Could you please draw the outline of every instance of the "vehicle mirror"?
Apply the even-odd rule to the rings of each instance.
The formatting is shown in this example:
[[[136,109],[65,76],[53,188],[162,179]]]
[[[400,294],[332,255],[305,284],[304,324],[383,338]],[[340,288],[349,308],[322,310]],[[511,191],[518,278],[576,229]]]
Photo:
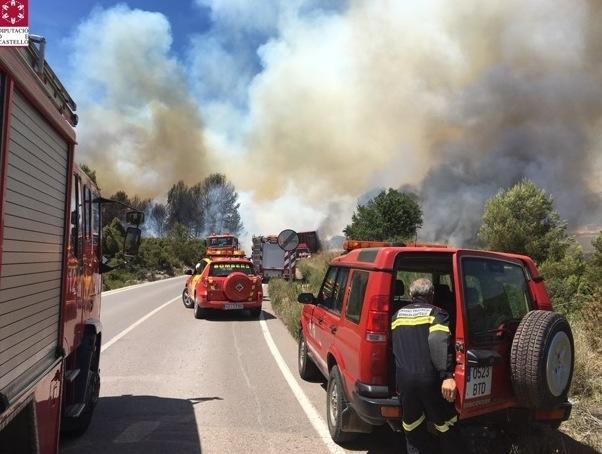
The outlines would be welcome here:
[[[144,213],[139,211],[130,211],[126,213],[126,220],[129,224],[133,224],[137,226],[144,223]]]
[[[194,270],[192,269],[186,269],[184,272],[185,275],[192,275],[194,274]]]
[[[302,304],[314,304],[315,302],[315,298],[313,294],[311,293],[302,293],[298,295],[298,302]]]
[[[124,244],[124,255],[128,257],[132,257],[137,255],[140,244],[141,238],[141,230],[136,227],[128,227],[126,233]]]

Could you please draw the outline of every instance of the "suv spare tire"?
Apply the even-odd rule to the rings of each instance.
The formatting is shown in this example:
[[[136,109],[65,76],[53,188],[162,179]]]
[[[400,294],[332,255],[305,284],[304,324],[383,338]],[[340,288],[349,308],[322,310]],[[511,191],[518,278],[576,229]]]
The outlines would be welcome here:
[[[230,301],[238,302],[247,300],[252,294],[253,288],[253,283],[249,277],[245,274],[240,272],[233,272],[225,279],[224,286],[224,293]]]
[[[574,351],[573,338],[570,326],[565,317],[555,312],[539,310],[535,310],[527,313],[520,323],[514,337],[511,350],[511,379],[516,399],[521,406],[531,409],[545,409],[553,407],[566,400],[572,377],[574,364]]]

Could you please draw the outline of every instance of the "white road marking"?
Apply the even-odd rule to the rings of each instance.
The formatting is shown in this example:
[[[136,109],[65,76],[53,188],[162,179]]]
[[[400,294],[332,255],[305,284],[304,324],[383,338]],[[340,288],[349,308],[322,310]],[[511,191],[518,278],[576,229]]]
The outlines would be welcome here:
[[[103,352],[134,329],[148,319],[170,304],[181,299],[182,297],[178,296],[158,307],[137,321],[108,341],[101,346],[101,352]]]
[[[153,285],[166,282],[184,277],[185,275],[181,276],[176,276],[176,277],[159,280],[156,281],[133,285],[112,290],[102,292],[102,296],[108,296],[139,288]]]
[[[301,387],[297,382],[278,349],[270,333],[266,322],[262,313],[260,320],[260,325],[266,342],[280,370],[307,417],[319,436],[326,446],[331,454],[342,454],[346,452],[332,440],[329,432],[328,427],[316,409],[307,397]]]

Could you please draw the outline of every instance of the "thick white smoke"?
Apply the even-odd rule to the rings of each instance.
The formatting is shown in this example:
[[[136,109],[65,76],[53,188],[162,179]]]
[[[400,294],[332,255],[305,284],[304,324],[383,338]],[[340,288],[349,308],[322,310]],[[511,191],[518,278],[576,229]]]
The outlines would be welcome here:
[[[170,54],[172,41],[170,24],[162,14],[130,9],[122,5],[106,10],[96,9],[77,29],[73,37],[72,71],[68,78],[78,104],[81,121],[78,128],[80,160],[96,169],[103,187],[108,193],[124,188],[131,194],[147,197],[164,196],[171,185],[181,179],[190,184],[194,184],[209,173],[203,128],[197,105],[189,95],[182,66]]]
[[[74,58],[78,90],[83,96],[81,144],[103,177],[108,174],[133,191],[148,189],[160,191],[180,178],[194,183],[211,170],[225,172],[241,193],[243,220],[249,233],[276,233],[281,228],[311,229],[323,224],[334,235],[349,222],[355,199],[374,188],[413,185],[421,195],[425,216],[421,237],[462,243],[472,239],[486,197],[526,176],[553,194],[561,214],[574,224],[602,222],[599,204],[602,133],[602,56],[601,9],[594,0],[498,0],[350,1],[274,0],[260,4],[239,0],[197,0],[198,4],[211,10],[212,26],[191,38],[191,50],[184,63],[172,57],[169,25],[164,16],[120,7],[94,13],[78,30]],[[125,34],[136,37],[132,45],[123,45]],[[175,118],[177,125],[166,127],[168,121]]]

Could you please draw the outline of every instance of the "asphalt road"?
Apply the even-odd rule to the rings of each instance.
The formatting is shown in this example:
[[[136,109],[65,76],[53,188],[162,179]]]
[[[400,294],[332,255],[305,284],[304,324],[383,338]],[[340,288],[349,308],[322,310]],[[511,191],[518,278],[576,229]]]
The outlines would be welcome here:
[[[89,453],[167,453],[176,454],[221,453],[335,453],[350,452],[403,453],[400,437],[385,428],[369,436],[363,436],[345,451],[333,444],[325,431],[325,390],[321,385],[303,382],[298,377],[296,366],[297,345],[280,321],[274,317],[269,301],[264,302],[263,321],[253,320],[244,313],[219,313],[206,320],[195,320],[191,310],[184,308],[179,298],[184,284],[184,277],[104,294],[102,303],[103,339],[101,396],[91,426],[81,438],[63,440],[61,447],[62,454]]]

